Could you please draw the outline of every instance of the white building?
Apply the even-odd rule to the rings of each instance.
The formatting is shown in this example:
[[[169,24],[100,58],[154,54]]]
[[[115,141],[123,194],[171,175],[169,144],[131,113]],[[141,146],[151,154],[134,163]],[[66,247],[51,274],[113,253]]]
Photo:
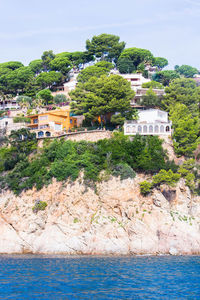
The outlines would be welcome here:
[[[27,124],[22,122],[18,123],[14,123],[13,118],[6,116],[0,118],[0,135],[8,135],[10,134],[12,130],[17,130],[22,128],[26,128],[27,126]]]
[[[127,135],[134,135],[138,134],[143,135],[171,135],[171,131],[172,131],[171,127],[172,125],[171,121],[168,120],[168,113],[157,109],[149,109],[147,110],[143,110],[139,111],[138,118],[139,116],[138,120],[135,120],[125,121],[124,126],[124,134]]]
[[[142,88],[142,84],[148,82],[152,81],[151,80],[144,77],[143,76],[141,73],[134,73],[132,74],[120,74],[122,77],[131,83],[131,88],[136,92],[138,88]]]

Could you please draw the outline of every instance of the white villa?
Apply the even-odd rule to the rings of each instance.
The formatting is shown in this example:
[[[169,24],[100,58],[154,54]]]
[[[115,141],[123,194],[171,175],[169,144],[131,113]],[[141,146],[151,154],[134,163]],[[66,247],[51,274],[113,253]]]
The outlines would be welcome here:
[[[131,74],[120,74],[122,77],[131,83],[131,88],[136,92],[138,88],[142,88],[142,84],[145,83],[150,82],[151,80],[144,77],[143,76],[141,73],[133,73]]]
[[[168,119],[168,113],[164,111],[162,111],[158,109],[146,109],[148,110],[143,110],[139,111],[138,116],[139,116],[138,120],[135,120],[125,121],[124,126],[124,134],[127,135],[134,135],[138,134],[143,135],[167,135],[167,136],[171,135],[172,129],[171,130],[172,123]]]

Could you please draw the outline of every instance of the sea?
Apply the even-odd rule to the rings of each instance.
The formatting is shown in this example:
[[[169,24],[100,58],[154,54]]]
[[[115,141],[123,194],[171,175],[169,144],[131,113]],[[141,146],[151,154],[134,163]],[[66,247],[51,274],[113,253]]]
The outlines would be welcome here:
[[[200,299],[200,256],[134,256],[128,257],[74,256],[67,256],[11,255],[4,255],[0,257],[0,299],[81,299],[171,299]]]

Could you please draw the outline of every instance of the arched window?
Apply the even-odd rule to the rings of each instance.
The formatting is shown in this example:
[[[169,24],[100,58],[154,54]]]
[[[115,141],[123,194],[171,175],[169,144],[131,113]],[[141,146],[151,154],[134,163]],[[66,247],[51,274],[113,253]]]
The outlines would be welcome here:
[[[143,132],[146,133],[147,133],[147,126],[145,124],[143,127]]]
[[[44,134],[48,137],[52,136],[50,135],[52,134],[48,131]]]
[[[162,124],[160,127],[160,132],[163,133],[164,133],[164,126]]]
[[[44,132],[43,131],[39,131],[38,134],[38,138],[43,137],[44,136]]]
[[[157,124],[155,127],[155,133],[159,133],[159,126]]]
[[[166,126],[166,132],[169,132],[170,131],[170,127],[168,126]]]
[[[139,125],[137,129],[138,133],[141,133],[142,131],[142,127]]]
[[[136,130],[135,126],[132,126],[131,128],[131,132],[134,133],[136,132]]]
[[[127,126],[126,128],[126,132],[129,133],[130,133],[130,126]]]
[[[153,133],[153,126],[151,124],[149,127],[149,133]]]

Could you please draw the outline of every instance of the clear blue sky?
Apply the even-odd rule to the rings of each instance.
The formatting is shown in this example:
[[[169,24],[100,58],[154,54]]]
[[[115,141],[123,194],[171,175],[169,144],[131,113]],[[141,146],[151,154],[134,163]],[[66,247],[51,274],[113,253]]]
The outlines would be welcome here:
[[[200,69],[200,0],[103,0],[99,1],[89,0],[9,0],[0,0],[0,9],[1,13],[0,24],[0,62],[15,60],[19,60],[26,64],[35,59],[40,58],[43,51],[52,49],[55,53],[66,51],[84,50],[86,39],[101,33],[109,33],[119,35],[122,40],[126,42],[126,47],[137,47],[149,49],[156,56],[166,57],[169,61],[171,68],[175,65],[188,64],[196,67]]]

